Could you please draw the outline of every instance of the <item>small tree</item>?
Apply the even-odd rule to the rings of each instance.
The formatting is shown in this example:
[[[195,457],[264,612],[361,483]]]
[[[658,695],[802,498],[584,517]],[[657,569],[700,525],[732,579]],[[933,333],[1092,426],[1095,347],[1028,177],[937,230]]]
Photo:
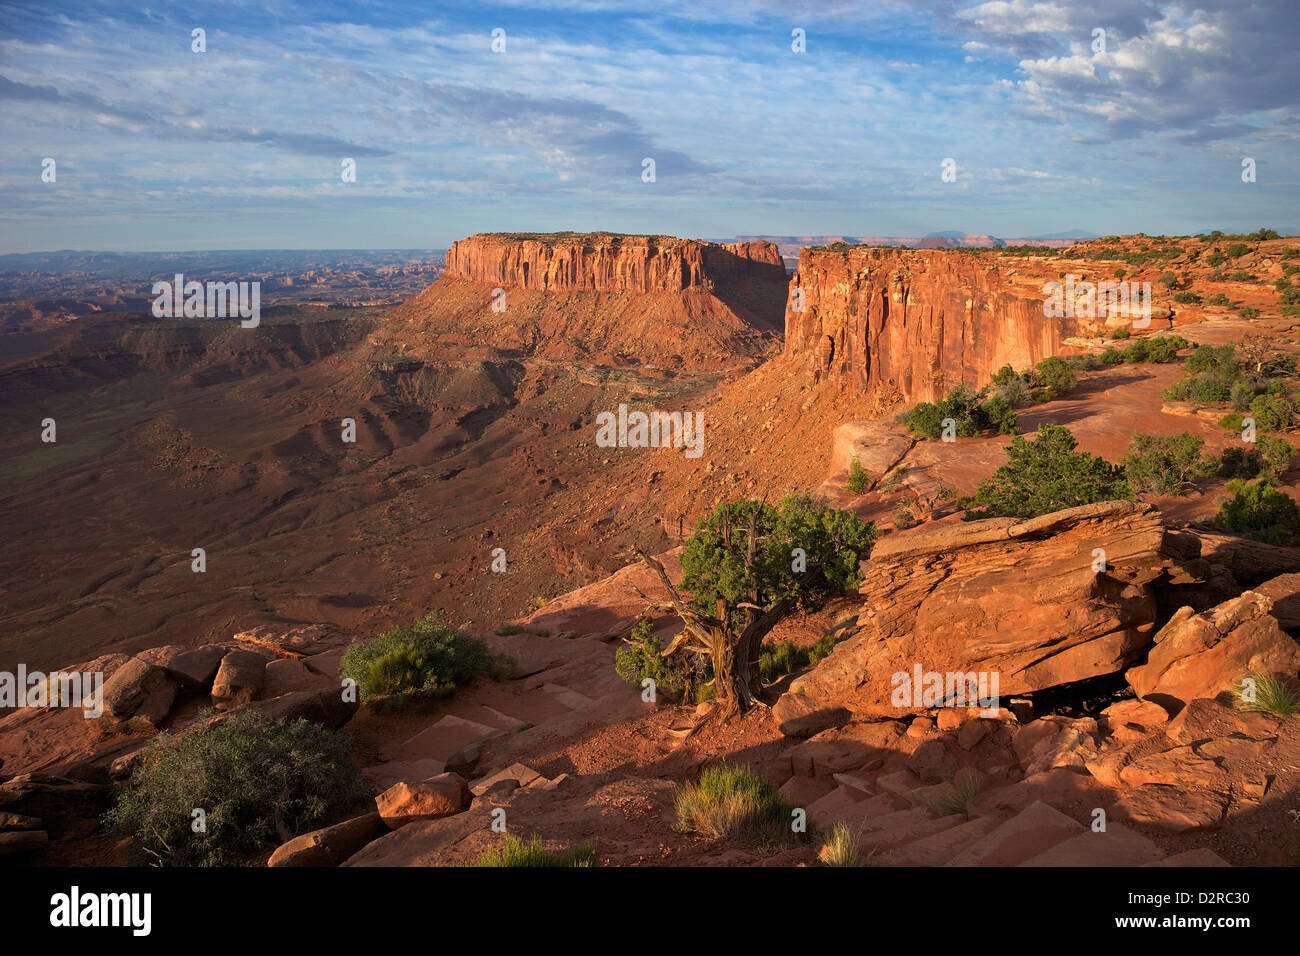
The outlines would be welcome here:
[[[861,583],[860,561],[867,555],[878,533],[874,523],[863,523],[856,515],[829,507],[824,500],[801,496],[785,498],[779,508],[750,498],[721,504],[699,522],[682,555],[682,589],[691,595],[686,600],[671,582],[661,563],[643,551],[635,552],[655,571],[671,599],[654,607],[675,611],[686,626],[661,654],[669,657],[682,649],[708,655],[712,661],[716,704],[712,715],[723,721],[746,711],[757,701],[760,649],[763,639],[782,617],[799,607],[813,608]]]
[[[868,476],[858,456],[854,455],[851,459],[846,487],[848,492],[852,494],[863,494],[867,490],[868,482]]]
[[[1015,437],[1007,449],[1008,462],[980,484],[974,500],[985,507],[985,513],[968,515],[974,517],[995,515],[1028,518],[1075,506],[1108,500],[1131,498],[1132,494],[1122,468],[1089,453],[1076,452],[1077,441],[1068,429],[1062,426],[1044,424],[1039,426],[1036,438]]]

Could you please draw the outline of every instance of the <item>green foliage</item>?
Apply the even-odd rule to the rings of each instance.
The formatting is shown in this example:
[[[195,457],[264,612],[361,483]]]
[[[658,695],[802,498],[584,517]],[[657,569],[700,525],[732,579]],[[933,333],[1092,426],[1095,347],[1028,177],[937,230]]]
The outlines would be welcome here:
[[[665,692],[679,700],[685,700],[712,678],[711,662],[705,657],[678,653],[666,658],[662,656],[662,643],[653,633],[653,624],[649,619],[641,618],[634,626],[623,647],[618,648],[615,658],[615,670],[619,677],[631,684],[638,686],[647,678],[655,681],[656,693]]]
[[[1231,307],[1232,303],[1225,293],[1216,293],[1206,300],[1206,304],[1210,306],[1225,307]]]
[[[868,483],[868,476],[858,456],[854,455],[851,459],[846,487],[847,491],[852,494],[862,494],[866,491]]]
[[[1145,340],[1146,354],[1145,361],[1152,363],[1167,363],[1175,360],[1179,351],[1186,348],[1190,345],[1183,337],[1176,335],[1160,335]]]
[[[985,414],[990,425],[997,430],[1000,434],[1011,435],[1016,433],[1018,422],[1014,408],[1008,400],[999,395],[995,395],[984,407]]]
[[[1259,475],[1269,481],[1279,481],[1289,469],[1297,449],[1285,440],[1270,435],[1260,435],[1256,443],[1261,463]]]
[[[790,824],[792,807],[781,798],[773,787],[753,773],[747,766],[724,763],[705,768],[696,784],[684,787],[676,797],[677,828],[682,832],[693,832],[710,839],[758,840],[788,839],[794,837]]]
[[[1245,236],[1246,240],[1257,242],[1282,238],[1277,231],[1270,228],[1262,228],[1254,232]]]
[[[952,419],[956,437],[972,437],[992,427],[998,427],[991,421],[988,407],[984,402],[988,389],[977,391],[965,384],[959,384],[950,390],[947,397],[935,403],[923,402],[915,406],[904,419],[904,423],[909,430],[930,440],[939,440],[942,436],[944,419]],[[1005,420],[1007,412],[999,406],[999,423]]]
[[[1127,274],[1126,270],[1122,268],[1117,268],[1113,274],[1114,278],[1119,279],[1123,279]]]
[[[1189,291],[1175,292],[1172,299],[1179,304],[1197,304],[1201,302],[1201,297],[1196,293]]]
[[[1250,415],[1255,419],[1257,428],[1263,431],[1281,431],[1290,427],[1295,414],[1295,409],[1292,403],[1285,395],[1263,394],[1255,397],[1250,404]]]
[[[1204,441],[1201,437],[1186,432],[1176,435],[1159,435],[1135,434],[1130,444],[1130,452],[1122,462],[1128,484],[1133,492],[1146,492],[1163,495],[1180,495],[1190,481],[1213,474],[1217,469],[1217,461],[1202,453]]]
[[[974,500],[985,507],[985,515],[999,515],[1026,518],[1093,502],[1132,497],[1123,469],[1092,454],[1076,451],[1077,441],[1066,427],[1044,424],[1039,426],[1036,438],[1016,437],[1007,449],[1008,462],[979,485]]]
[[[828,656],[836,645],[847,638],[848,634],[837,634],[833,632],[827,632],[808,650],[808,657],[810,665],[815,665]]]
[[[1241,318],[1249,320],[1257,319],[1261,314],[1260,310],[1252,307],[1242,307],[1238,310],[1238,314]]]
[[[859,561],[866,556],[879,533],[873,523],[864,523],[853,513],[830,508],[825,501],[801,495],[784,498],[779,508],[749,499],[720,503],[713,512],[700,520],[680,559],[683,572],[681,587],[692,595],[691,604],[698,612],[714,615],[719,598],[732,607],[745,601],[765,608],[786,597],[806,607],[817,607],[827,598],[858,586],[862,579]],[[752,568],[746,568],[747,529],[753,523],[757,548]],[[802,547],[807,557],[807,570],[795,571],[792,567],[792,550]]]
[[[1231,398],[1233,384],[1241,375],[1240,359],[1233,345],[1217,346],[1198,345],[1186,360],[1184,377],[1163,391],[1165,400],[1187,400],[1207,402],[1226,402]]]
[[[1250,251],[1250,247],[1244,243],[1235,243],[1228,246],[1224,253],[1230,258],[1238,258],[1246,254]]]
[[[286,724],[250,706],[210,724],[214,713],[205,713],[194,727],[178,737],[164,731],[146,746],[129,781],[104,819],[107,830],[135,838],[137,847],[160,866],[248,864],[257,853],[330,822],[364,803],[368,792],[359,770],[350,758],[348,738],[302,719]],[[195,807],[205,810],[205,832],[196,833],[190,828]]]
[[[787,641],[783,642],[764,644],[760,651],[759,668],[761,683],[768,684],[779,678],[808,666],[810,659],[808,650]]]
[[[1226,262],[1228,258],[1227,256],[1219,252],[1214,252],[1207,256],[1206,256],[1204,260],[1206,264],[1212,267],[1216,267]]]
[[[1127,339],[1131,337],[1131,331],[1128,329],[1117,329],[1111,334],[1112,339]]]
[[[1156,282],[1167,289],[1173,287],[1177,281],[1177,276],[1171,271],[1166,271],[1160,275]]]
[[[1098,358],[1101,364],[1108,366],[1112,366],[1121,364],[1125,361],[1123,353],[1112,346],[1105,349],[1099,354]]]
[[[596,850],[595,843],[586,843],[556,851],[547,850],[540,837],[534,833],[527,841],[507,833],[503,847],[498,850],[485,851],[472,863],[476,867],[547,867],[551,868],[590,867],[594,865]]]
[[[1227,275],[1227,280],[1238,282],[1250,282],[1254,280],[1254,276],[1243,270],[1236,270]]]
[[[1238,412],[1232,412],[1221,417],[1218,422],[1219,427],[1229,431],[1240,432],[1244,426],[1244,416]]]
[[[1034,400],[1028,384],[1023,376],[1015,374],[1012,378],[996,386],[993,399],[990,400],[990,404],[995,400],[1000,400],[1014,410],[1034,404]]]
[[[942,816],[957,815],[969,816],[968,804],[983,791],[983,783],[978,773],[969,768],[964,768],[957,772],[953,780],[928,796],[925,803]]]
[[[1216,518],[1217,523],[1230,532],[1256,538],[1273,544],[1294,545],[1300,538],[1300,509],[1293,500],[1268,481],[1262,480],[1248,483],[1240,479],[1232,479],[1227,484],[1227,490],[1233,497],[1222,504]]]
[[[1237,446],[1225,448],[1221,455],[1218,468],[1218,476],[1225,479],[1251,479],[1258,476],[1262,467],[1261,456],[1256,448],[1245,449]]]
[[[438,612],[431,612],[411,625],[400,625],[373,638],[350,645],[340,663],[340,676],[356,681],[362,700],[383,700],[391,705],[419,699],[438,699],[452,696],[458,687],[469,683],[481,672],[500,679],[508,672],[510,662],[507,657],[490,655],[485,641],[465,634],[443,623]]]
[[[1074,373],[1066,362],[1058,356],[1051,356],[1039,362],[1035,367],[1032,378],[1032,385],[1039,388],[1046,388],[1053,398],[1060,397],[1073,389],[1077,383]]]

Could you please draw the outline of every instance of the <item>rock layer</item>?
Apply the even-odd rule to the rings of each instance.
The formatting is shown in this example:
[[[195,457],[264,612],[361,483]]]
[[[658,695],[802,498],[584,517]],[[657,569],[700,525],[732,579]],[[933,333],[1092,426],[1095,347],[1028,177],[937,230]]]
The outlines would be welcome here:
[[[803,249],[785,312],[786,353],[806,355],[815,375],[839,380],[858,394],[887,390],[908,401],[932,400],[960,382],[981,387],[1004,363],[1022,369],[1061,351],[1066,339],[1100,329],[1106,320],[1045,317],[1041,280],[1015,280],[1013,273],[986,259],[955,252],[852,247],[844,251]]]

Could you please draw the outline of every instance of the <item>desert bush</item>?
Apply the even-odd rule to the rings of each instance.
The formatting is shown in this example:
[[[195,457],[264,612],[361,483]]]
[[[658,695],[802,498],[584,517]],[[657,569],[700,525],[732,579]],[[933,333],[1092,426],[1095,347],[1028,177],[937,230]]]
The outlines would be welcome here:
[[[753,840],[790,838],[794,836],[790,824],[792,807],[783,800],[772,786],[753,773],[747,766],[724,763],[705,768],[696,784],[684,786],[677,795],[675,805],[679,831],[696,833],[709,839]]]
[[[852,494],[864,494],[869,482],[868,476],[858,456],[854,455],[851,460],[846,486],[846,490]]]
[[[1073,372],[1065,361],[1057,356],[1051,356],[1039,362],[1034,369],[1031,383],[1036,387],[1047,389],[1053,398],[1066,394],[1076,386],[1077,380]]]
[[[556,851],[547,850],[539,835],[534,834],[527,841],[507,833],[503,848],[486,851],[476,858],[473,865],[477,867],[544,867],[553,868],[592,867],[597,853],[595,843],[586,843]]]
[[[1285,395],[1273,394],[1263,394],[1253,397],[1249,407],[1251,416],[1255,419],[1257,428],[1266,431],[1282,431],[1290,427],[1295,415],[1295,409],[1292,403]]]
[[[1244,426],[1244,416],[1238,412],[1230,412],[1219,419],[1217,424],[1223,429],[1236,432],[1240,432]]]
[[[1230,258],[1238,258],[1248,253],[1250,250],[1249,246],[1244,243],[1235,243],[1228,246],[1225,251],[1226,255]]]
[[[1121,353],[1124,363],[1129,364],[1139,364],[1147,361],[1149,352],[1149,343],[1147,339],[1139,339],[1132,342],[1123,349]]]
[[[1094,455],[1076,451],[1077,441],[1066,427],[1046,424],[1039,426],[1036,437],[1016,436],[1007,449],[1008,462],[980,484],[974,500],[985,508],[984,514],[968,512],[967,519],[993,515],[1027,518],[1093,502],[1132,497],[1123,469]]]
[[[833,632],[827,632],[808,650],[808,659],[810,664],[815,665],[828,656],[836,645],[847,638],[847,633],[837,635]]]
[[[1217,251],[1205,257],[1204,262],[1211,267],[1216,267],[1221,265],[1227,261],[1228,257],[1222,253]]]
[[[913,527],[919,523],[917,517],[909,510],[903,508],[899,508],[891,511],[891,518],[896,529],[903,530]]]
[[[1279,481],[1289,469],[1297,449],[1284,439],[1262,434],[1257,440],[1257,447],[1261,464],[1259,471],[1260,476],[1271,481]]]
[[[1233,302],[1223,293],[1217,293],[1206,300],[1206,305],[1221,307],[1231,307]]]
[[[698,700],[697,691],[711,679],[711,665],[707,658],[688,659],[687,655],[679,653],[668,657],[662,657],[662,643],[653,633],[653,624],[648,618],[640,618],[615,654],[615,670],[619,677],[630,684],[640,687],[645,678],[655,681],[656,693],[665,692],[677,700]]]
[[[1018,374],[1009,380],[996,386],[991,402],[999,399],[1013,409],[1025,407],[1033,404],[1034,400],[1027,382]]]
[[[1112,346],[1103,350],[1097,357],[1102,365],[1111,366],[1121,364],[1124,362],[1123,352]]]
[[[302,719],[286,724],[251,706],[212,722],[214,711],[203,714],[198,724],[180,736],[163,732],[146,746],[130,778],[104,819],[107,830],[134,838],[136,847],[158,866],[248,864],[256,854],[334,820],[364,804],[369,793],[359,770],[351,758],[348,738]],[[205,832],[195,833],[191,827],[195,807],[205,812]]]
[[[1145,341],[1147,362],[1164,364],[1176,360],[1178,351],[1189,346],[1188,342],[1180,336],[1174,335],[1159,335]]]
[[[1262,467],[1261,456],[1256,448],[1247,449],[1234,446],[1225,449],[1221,454],[1218,467],[1218,476],[1225,479],[1251,479],[1258,476]]]
[[[480,673],[500,679],[509,672],[510,658],[491,654],[482,639],[466,635],[444,623],[437,612],[431,612],[411,625],[400,625],[371,639],[350,645],[340,661],[340,675],[356,682],[361,698],[396,704],[419,699],[438,699],[452,696],[458,687],[469,683]]]
[[[1268,481],[1260,480],[1248,483],[1240,479],[1232,479],[1227,484],[1227,491],[1234,497],[1222,503],[1215,521],[1226,530],[1275,544],[1294,545],[1300,538],[1300,509],[1293,500]]]
[[[914,407],[905,418],[904,423],[909,430],[930,440],[939,440],[942,436],[944,419],[952,419],[957,437],[972,437],[990,428],[991,424],[984,401],[988,390],[977,391],[964,383],[951,388],[946,398],[934,403],[923,402]]]
[[[1171,271],[1166,271],[1160,275],[1156,282],[1167,289],[1173,287],[1177,282],[1177,276]]]
[[[1016,433],[1018,422],[1013,406],[1000,395],[996,395],[984,405],[983,410],[989,424],[1001,434],[1011,435]]]
[[[1182,304],[1198,304],[1202,301],[1199,294],[1189,291],[1182,291],[1172,294],[1173,301]]]
[[[1133,492],[1146,492],[1164,495],[1177,495],[1183,492],[1187,484],[1194,480],[1214,473],[1218,467],[1216,461],[1203,453],[1204,438],[1185,432],[1177,435],[1159,435],[1135,434],[1129,446],[1129,453],[1121,462],[1129,486]]]

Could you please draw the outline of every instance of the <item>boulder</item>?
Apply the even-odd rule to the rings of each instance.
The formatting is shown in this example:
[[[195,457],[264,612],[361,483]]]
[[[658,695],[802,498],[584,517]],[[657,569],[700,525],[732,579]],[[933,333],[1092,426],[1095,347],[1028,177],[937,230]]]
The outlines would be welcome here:
[[[255,699],[264,686],[267,662],[265,657],[255,652],[246,650],[232,650],[223,657],[212,687],[212,697],[218,710],[229,710],[248,703]]]
[[[1186,549],[1168,545],[1160,515],[1152,506],[1119,500],[1074,508],[1024,521],[1006,518],[987,519],[889,537],[875,545],[860,591],[865,598],[858,629],[798,682],[803,700],[787,702],[785,713],[801,717],[842,706],[855,716],[896,718],[938,707],[973,706],[975,693],[955,693],[984,678],[984,696],[1006,697],[1123,670],[1148,646],[1155,629],[1156,599],[1152,586],[1180,568]],[[1093,571],[1093,552],[1105,550],[1107,571]],[[938,687],[940,700],[931,700],[925,691]],[[914,686],[919,665],[922,687]]]
[[[792,737],[811,737],[827,729],[841,725],[849,718],[849,712],[842,707],[832,704],[816,704],[800,693],[790,691],[780,696],[773,708],[773,715],[782,734]]]
[[[398,783],[375,798],[378,812],[387,826],[394,830],[413,822],[438,818],[458,813],[466,807],[469,799],[469,792],[464,778],[454,773],[444,773],[428,780],[410,783],[406,782]]]
[[[324,867],[337,866],[371,842],[389,832],[378,812],[373,812],[299,836],[282,845],[273,853],[268,861],[269,867]]]
[[[1112,809],[1112,817],[1117,820],[1131,822],[1177,833],[1218,828],[1229,804],[1228,796],[1218,791],[1184,788],[1159,784],[1147,784],[1123,792]]]
[[[133,721],[147,729],[157,729],[166,717],[176,696],[177,686],[164,669],[138,657],[133,657],[115,671],[102,688],[104,715],[108,724],[121,724]]]
[[[332,729],[339,729],[352,718],[360,707],[356,700],[344,700],[342,688],[336,688],[317,691],[296,691],[273,698],[257,701],[251,705],[259,708],[271,715],[286,721],[292,721],[301,718]]]
[[[1300,649],[1295,640],[1281,630],[1276,619],[1271,616],[1272,600],[1263,595],[1248,591],[1202,614],[1185,613],[1190,609],[1181,609],[1157,635],[1146,663],[1130,669],[1126,675],[1137,695],[1178,709],[1195,698],[1213,698],[1232,689],[1244,678],[1257,672],[1293,676],[1300,672]]]
[[[139,658],[164,669],[169,677],[182,687],[193,690],[208,690],[228,649],[217,645],[208,645],[195,648],[182,645],[167,645],[140,652]]]

